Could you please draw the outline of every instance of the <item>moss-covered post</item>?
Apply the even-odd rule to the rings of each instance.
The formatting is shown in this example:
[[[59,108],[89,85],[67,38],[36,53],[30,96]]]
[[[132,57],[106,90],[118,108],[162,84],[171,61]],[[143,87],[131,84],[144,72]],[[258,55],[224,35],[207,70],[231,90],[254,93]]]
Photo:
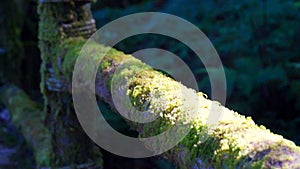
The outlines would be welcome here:
[[[92,17],[90,6],[90,0],[39,0],[38,12],[40,17],[39,26],[39,46],[41,53],[42,60],[41,73],[42,77],[41,88],[45,101],[45,109],[46,117],[45,122],[51,133],[52,153],[51,167],[59,167],[68,166],[72,168],[101,168],[101,154],[99,150],[85,134],[79,124],[73,109],[71,95],[65,91],[65,78],[62,73],[62,63],[65,59],[64,56],[72,46],[72,43],[76,44],[77,40],[86,38],[95,32],[95,23]],[[72,39],[70,46],[61,50],[60,48],[66,39]]]

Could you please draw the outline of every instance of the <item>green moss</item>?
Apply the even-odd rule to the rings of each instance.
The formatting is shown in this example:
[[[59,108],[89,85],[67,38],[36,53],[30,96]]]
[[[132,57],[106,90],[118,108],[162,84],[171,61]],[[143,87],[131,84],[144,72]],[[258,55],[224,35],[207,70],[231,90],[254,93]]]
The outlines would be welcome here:
[[[260,169],[264,168],[263,165],[264,161],[263,160],[259,160],[261,161],[255,162],[252,164],[251,163],[251,167],[248,168],[256,169]]]
[[[71,82],[72,74],[76,60],[78,57],[82,48],[86,41],[84,38],[78,37],[80,38],[69,38],[63,41],[59,50],[59,56],[61,56],[63,61],[62,66],[62,72],[63,76],[67,78],[67,81]]]

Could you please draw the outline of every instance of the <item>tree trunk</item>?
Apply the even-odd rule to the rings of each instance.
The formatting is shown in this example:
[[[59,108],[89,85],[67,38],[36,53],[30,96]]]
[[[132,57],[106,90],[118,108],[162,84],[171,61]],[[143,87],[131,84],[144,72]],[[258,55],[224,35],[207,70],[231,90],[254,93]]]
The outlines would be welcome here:
[[[41,53],[42,60],[41,73],[42,77],[41,88],[45,101],[46,125],[51,133],[52,152],[51,167],[57,167],[68,166],[74,168],[79,168],[88,164],[92,163],[94,164],[84,168],[101,168],[102,163],[100,151],[86,135],[80,126],[72,107],[72,100],[70,94],[62,90],[62,83],[65,78],[62,74],[61,70],[62,66],[61,64],[64,59],[64,55],[58,50],[62,43],[66,38],[73,37],[74,41],[72,42],[75,44],[77,38],[83,37],[84,38],[88,37],[95,32],[95,25],[90,8],[90,0],[40,0],[38,10],[40,16],[39,27],[39,46]],[[65,49],[64,53],[68,53],[68,49]]]

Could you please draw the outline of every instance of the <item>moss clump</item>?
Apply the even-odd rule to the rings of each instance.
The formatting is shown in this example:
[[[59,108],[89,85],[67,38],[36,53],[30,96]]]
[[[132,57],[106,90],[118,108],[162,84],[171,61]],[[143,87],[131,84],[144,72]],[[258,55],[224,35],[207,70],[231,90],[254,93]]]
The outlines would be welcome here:
[[[71,82],[72,74],[76,60],[78,57],[82,48],[86,41],[86,39],[80,37],[78,38],[69,38],[65,40],[61,43],[61,46],[58,51],[60,57],[61,55],[62,59],[62,64],[61,71],[63,76],[67,78],[67,81]]]

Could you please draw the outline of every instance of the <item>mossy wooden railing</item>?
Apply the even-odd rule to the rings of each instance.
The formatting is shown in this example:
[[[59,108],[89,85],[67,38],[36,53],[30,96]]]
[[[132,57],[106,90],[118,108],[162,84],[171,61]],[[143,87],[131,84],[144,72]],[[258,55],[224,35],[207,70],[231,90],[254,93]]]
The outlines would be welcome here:
[[[191,125],[192,130],[179,144],[169,151],[163,154],[162,156],[175,163],[181,168],[291,168],[299,168],[300,162],[300,148],[290,141],[285,139],[281,136],[271,132],[263,126],[258,126],[252,121],[250,117],[245,117],[222,106],[216,102],[206,99],[202,93],[197,93],[191,89],[186,88],[180,83],[152,69],[148,66],[131,56],[112,49],[104,59],[100,67],[99,75],[97,80],[97,94],[105,101],[113,107],[110,89],[108,84],[113,76],[124,79],[128,78],[128,83],[122,87],[128,88],[127,92],[133,103],[137,109],[145,109],[146,107],[155,113],[163,113],[157,122],[144,125],[138,125],[129,123],[134,128],[139,131],[142,137],[150,136],[156,133],[164,132],[165,129],[180,121],[174,119],[183,119]],[[36,107],[36,105],[21,91],[15,87],[3,87],[1,91],[1,99],[13,114],[13,121],[22,128],[22,132],[26,136],[27,140],[33,140],[34,144],[43,145],[42,140],[48,141],[48,132],[34,132],[36,128],[40,131],[45,129],[41,123],[42,115]],[[71,39],[65,41],[66,45],[62,45],[62,49],[69,49],[66,56],[62,65],[66,66],[65,73],[70,73],[72,67],[80,50],[85,41],[84,39]],[[214,111],[224,112],[224,115],[216,126],[210,127],[204,123],[212,106],[214,106]],[[185,115],[194,109],[189,109],[189,102],[196,98],[199,100],[200,111],[192,117]],[[39,156],[47,147],[39,149],[37,145],[36,152],[36,156],[41,158],[42,163],[45,163],[45,156]],[[114,72],[115,68],[126,64],[127,69],[123,71]],[[37,117],[37,121],[33,120],[33,124],[26,123],[26,118]],[[106,47],[99,45],[95,48],[105,50]],[[170,98],[170,101],[162,102],[163,98]],[[181,91],[187,95],[180,95]],[[64,83],[70,83],[69,80]],[[39,125],[34,127],[31,125]]]
[[[176,146],[161,156],[177,164],[181,168],[288,168],[300,168],[300,148],[290,141],[285,139],[281,136],[273,133],[264,127],[256,125],[250,117],[245,117],[235,112],[230,110],[216,102],[208,99],[203,94],[187,88],[180,83],[154,70],[134,57],[112,49],[104,58],[99,66],[99,70],[96,81],[96,94],[114,109],[111,90],[111,82],[113,77],[120,80],[125,78],[127,83],[121,83],[118,89],[126,89],[125,92],[134,107],[140,110],[147,110],[160,115],[159,119],[152,123],[140,124],[128,122],[133,128],[139,132],[141,137],[148,137],[162,132],[176,123],[184,123],[189,125],[192,131]],[[45,106],[47,126],[51,134],[52,155],[50,161],[50,166],[62,166],[74,163],[85,162],[89,159],[97,160],[98,155],[93,149],[90,143],[79,139],[83,134],[76,120],[70,96],[73,67],[81,49],[85,41],[86,31],[82,34],[74,29],[83,22],[84,28],[89,29],[92,20],[89,9],[84,0],[72,1],[65,0],[62,4],[52,0],[41,0],[39,9],[40,17],[40,45],[43,63],[41,72],[43,76],[41,86],[45,99]],[[18,105],[21,101],[9,98],[15,94],[8,94],[6,104],[10,109],[17,118],[19,113]],[[216,125],[210,125],[206,123],[208,115],[212,111],[223,114]],[[100,44],[93,45],[99,52],[106,50],[106,47]],[[29,133],[22,129],[29,141],[31,137]],[[117,67],[126,67],[119,71],[115,71]],[[8,87],[6,93],[13,92]],[[16,105],[17,109],[13,108],[10,104]],[[100,58],[94,57],[96,63]],[[28,109],[36,113],[36,109]],[[80,161],[79,157],[86,157]],[[40,150],[36,149],[37,156]],[[125,91],[115,91],[123,93]],[[86,147],[77,147],[81,145]]]
[[[221,105],[217,102],[206,99],[202,93],[197,93],[181,84],[153,69],[132,56],[123,53],[114,49],[112,49],[102,60],[99,66],[99,71],[96,77],[96,94],[115,109],[112,99],[111,86],[113,76],[115,81],[127,81],[119,85],[114,92],[119,93],[119,97],[122,97],[122,93],[128,95],[133,106],[139,110],[147,110],[160,115],[160,117],[155,123],[139,124],[128,122],[134,128],[139,131],[141,137],[146,137],[163,132],[167,128],[178,122],[189,124],[192,129],[188,135],[175,147],[162,155],[174,162],[181,168],[300,168],[300,148],[290,141],[285,139],[281,136],[273,133],[264,127],[256,125],[250,117],[245,117]],[[81,48],[85,41],[79,39],[69,38],[62,47],[62,52],[65,46],[68,50],[62,63],[64,65],[63,74],[71,76],[74,64]],[[217,114],[222,112],[222,116],[216,125],[210,125],[206,123],[207,118],[210,111],[215,111]],[[107,47],[100,44],[96,44],[92,47],[101,54],[101,50],[105,51]],[[95,62],[100,62],[96,54],[93,58]],[[126,67],[126,69],[115,71],[117,67]],[[72,82],[67,80],[66,85]],[[198,103],[193,103],[197,99]],[[192,111],[194,115],[189,115]],[[126,89],[125,93],[122,89]]]

